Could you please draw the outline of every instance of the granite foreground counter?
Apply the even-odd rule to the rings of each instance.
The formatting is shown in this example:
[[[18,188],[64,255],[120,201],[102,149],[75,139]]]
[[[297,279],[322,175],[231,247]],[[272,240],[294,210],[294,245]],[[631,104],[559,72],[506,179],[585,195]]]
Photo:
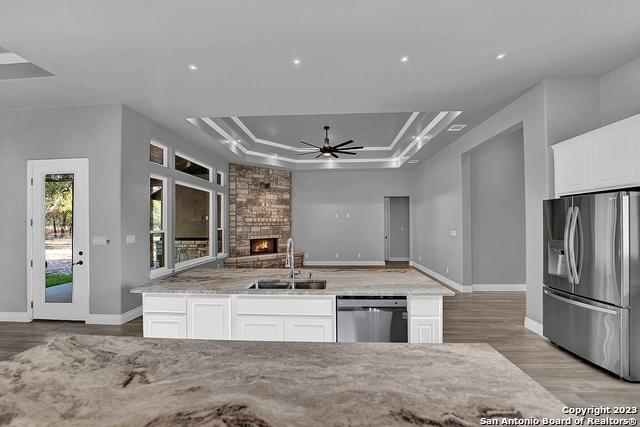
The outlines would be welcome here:
[[[149,284],[131,289],[130,293],[186,293],[209,294],[252,294],[285,295],[381,295],[385,296],[430,295],[453,296],[454,292],[428,277],[410,269],[361,269],[347,268],[325,269],[304,269],[300,279],[306,279],[311,272],[313,280],[327,280],[326,289],[303,290],[299,289],[247,289],[250,284],[258,280],[287,279],[288,269],[240,269],[226,268],[220,269],[198,268],[155,281]]]
[[[23,426],[226,426],[392,426],[396,425],[477,426],[483,417],[509,418],[562,417],[562,403],[489,346],[484,344],[411,345],[405,344],[333,344],[196,341],[87,336],[58,337],[0,363],[0,425]]]

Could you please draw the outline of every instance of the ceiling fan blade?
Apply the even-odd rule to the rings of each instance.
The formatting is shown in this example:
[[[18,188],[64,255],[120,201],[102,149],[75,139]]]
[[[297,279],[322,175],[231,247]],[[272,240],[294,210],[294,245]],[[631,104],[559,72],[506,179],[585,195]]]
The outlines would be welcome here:
[[[334,152],[337,152],[335,153],[342,154],[356,155],[359,153],[355,153],[346,151],[339,150]]]
[[[340,157],[336,155],[336,154],[332,152],[330,153],[334,158],[338,158]]]
[[[365,147],[360,146],[358,147],[347,147],[340,149],[335,150],[335,148],[334,147],[334,151],[349,150],[353,150],[362,149]]]
[[[320,149],[320,147],[309,143],[302,141],[298,141],[301,143],[305,144],[309,146],[311,146],[315,148]]]
[[[323,154],[324,153],[320,153],[319,155],[315,157],[316,159],[322,156]]]
[[[349,140],[349,141],[344,142],[333,147],[334,149],[345,145],[350,144],[354,142],[353,140]]]
[[[300,153],[297,155],[299,156],[311,154],[315,154],[319,151],[308,151],[310,152]]]

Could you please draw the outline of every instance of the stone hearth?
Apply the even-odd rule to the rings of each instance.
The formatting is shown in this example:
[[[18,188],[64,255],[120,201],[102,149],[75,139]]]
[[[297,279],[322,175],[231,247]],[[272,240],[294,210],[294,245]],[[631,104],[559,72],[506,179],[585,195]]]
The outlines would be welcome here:
[[[284,267],[285,261],[286,243],[291,235],[291,172],[247,165],[229,164],[229,255],[225,260],[225,266],[243,268],[264,268]],[[251,239],[277,239],[276,253],[251,255]],[[296,265],[302,265],[304,254],[300,252],[295,254],[296,260]]]

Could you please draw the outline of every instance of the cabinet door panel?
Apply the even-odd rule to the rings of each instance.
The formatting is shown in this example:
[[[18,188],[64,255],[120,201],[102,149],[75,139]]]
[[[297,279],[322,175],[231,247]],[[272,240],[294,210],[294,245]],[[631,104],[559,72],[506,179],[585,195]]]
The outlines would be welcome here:
[[[189,296],[187,303],[187,312],[188,338],[197,339],[211,339],[226,340],[230,339],[230,306],[231,302],[229,297],[221,297]]]
[[[187,338],[186,329],[186,315],[182,314],[160,313],[147,314],[145,313],[143,317],[143,336],[149,338]]]
[[[284,318],[281,316],[236,316],[236,335],[234,338],[238,340],[261,341],[284,341]]]
[[[607,188],[619,185],[625,186],[637,183],[638,179],[637,161],[638,157],[639,132],[634,129],[618,133],[605,139],[599,140],[594,142],[594,189]]]
[[[335,342],[335,326],[331,317],[295,317],[285,317],[285,341],[329,342]]]
[[[593,179],[592,175],[592,147],[590,143],[586,142],[574,143],[571,147],[565,147],[554,150],[555,190],[558,195],[570,194],[591,189]]]
[[[412,343],[442,343],[442,338],[441,323],[439,318],[424,318],[418,317],[416,318],[411,318],[410,325],[411,330],[410,341]]]

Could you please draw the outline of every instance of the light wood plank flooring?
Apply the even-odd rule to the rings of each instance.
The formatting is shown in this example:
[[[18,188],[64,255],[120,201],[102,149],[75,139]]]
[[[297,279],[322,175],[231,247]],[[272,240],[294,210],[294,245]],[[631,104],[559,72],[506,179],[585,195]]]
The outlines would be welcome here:
[[[444,301],[444,341],[449,342],[487,342],[513,363],[568,405],[573,406],[583,406],[609,404],[640,404],[640,385],[625,382],[559,349],[523,327],[525,308],[525,293],[484,292],[469,294],[458,294],[454,297],[447,297]],[[142,322],[140,318],[121,326],[86,325],[82,323],[47,321],[35,321],[31,323],[0,323],[0,360],[39,344],[49,337],[62,334],[82,334],[142,336]]]

